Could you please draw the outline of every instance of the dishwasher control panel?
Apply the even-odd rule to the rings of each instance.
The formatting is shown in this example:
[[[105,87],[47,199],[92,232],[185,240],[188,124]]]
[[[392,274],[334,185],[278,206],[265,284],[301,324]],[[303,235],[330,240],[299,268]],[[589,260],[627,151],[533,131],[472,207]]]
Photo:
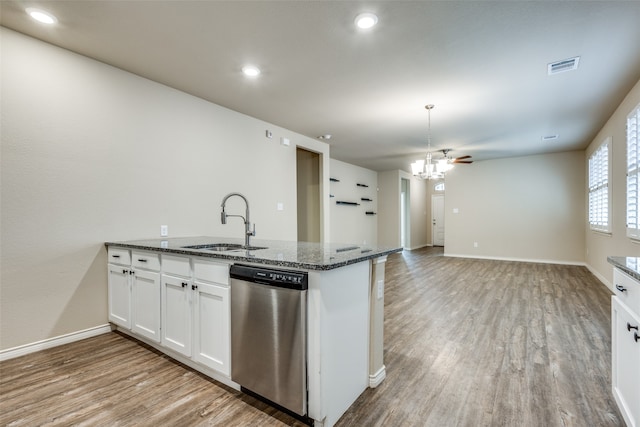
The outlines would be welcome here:
[[[237,279],[262,284],[301,290],[308,289],[308,274],[304,272],[271,269],[269,268],[240,265],[236,264],[231,266],[230,271],[230,278]]]

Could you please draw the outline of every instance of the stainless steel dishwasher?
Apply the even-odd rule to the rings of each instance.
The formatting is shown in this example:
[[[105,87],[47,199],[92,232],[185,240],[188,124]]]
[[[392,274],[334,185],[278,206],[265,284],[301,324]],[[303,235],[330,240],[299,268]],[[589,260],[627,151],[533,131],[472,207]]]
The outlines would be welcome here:
[[[306,347],[307,319],[306,306],[308,283],[308,273],[242,265],[232,265],[230,269],[231,285],[231,379],[242,386],[243,391],[257,395],[296,414],[305,417],[307,413],[307,366]]]

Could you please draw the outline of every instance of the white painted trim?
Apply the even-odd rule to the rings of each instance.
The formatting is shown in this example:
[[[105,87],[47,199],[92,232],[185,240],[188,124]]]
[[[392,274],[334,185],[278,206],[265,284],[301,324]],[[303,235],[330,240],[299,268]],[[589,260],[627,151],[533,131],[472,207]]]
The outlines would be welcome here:
[[[444,256],[451,257],[463,258],[478,259],[497,260],[504,261],[527,262],[533,263],[554,264],[566,265],[585,266],[586,268],[586,263],[582,262],[570,261],[557,260],[545,259],[531,259],[517,258],[505,257],[483,256],[474,255],[466,254],[456,254],[444,253]]]
[[[108,324],[75,332],[20,346],[0,351],[0,361],[7,360],[43,350],[74,342],[88,338],[111,332],[111,326]]]
[[[386,368],[384,364],[375,374],[370,374],[369,377],[369,387],[371,388],[375,388],[382,383],[382,382],[386,377]]]
[[[614,286],[613,288],[613,283],[608,280],[598,272],[598,271],[588,264],[585,264],[586,268],[597,278],[613,293],[615,293]]]
[[[414,250],[417,250],[422,248],[434,246],[431,244],[425,244],[423,245],[412,247],[405,247],[402,249],[412,251]]]

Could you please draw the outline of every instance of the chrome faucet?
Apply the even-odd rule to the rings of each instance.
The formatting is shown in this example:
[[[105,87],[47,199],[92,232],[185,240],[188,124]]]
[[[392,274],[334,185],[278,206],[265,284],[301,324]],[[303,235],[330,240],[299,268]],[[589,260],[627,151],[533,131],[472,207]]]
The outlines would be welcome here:
[[[248,201],[245,196],[239,193],[229,193],[223,198],[221,206],[222,209],[221,214],[221,223],[226,225],[227,221],[227,217],[239,217],[243,219],[245,226],[245,246],[248,248],[250,245],[250,237],[255,235],[255,224],[252,232],[251,230],[249,205]],[[243,199],[246,205],[246,210],[245,217],[238,215],[230,215],[225,212],[225,205],[227,200],[233,196],[237,196]]]

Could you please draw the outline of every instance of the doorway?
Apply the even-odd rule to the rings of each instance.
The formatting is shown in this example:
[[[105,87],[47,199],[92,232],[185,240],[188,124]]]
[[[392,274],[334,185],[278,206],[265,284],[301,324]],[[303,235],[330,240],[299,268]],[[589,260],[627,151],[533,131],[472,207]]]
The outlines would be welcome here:
[[[410,242],[410,184],[409,179],[401,178],[400,208],[401,240],[401,247],[405,248],[409,248],[411,243]]]
[[[320,183],[320,154],[297,147],[296,152],[297,219],[297,241],[321,242],[321,206]]]
[[[444,201],[444,194],[432,195],[431,203],[432,207],[432,246],[444,246],[445,242],[444,235],[445,237],[445,223],[444,218],[445,214]]]

